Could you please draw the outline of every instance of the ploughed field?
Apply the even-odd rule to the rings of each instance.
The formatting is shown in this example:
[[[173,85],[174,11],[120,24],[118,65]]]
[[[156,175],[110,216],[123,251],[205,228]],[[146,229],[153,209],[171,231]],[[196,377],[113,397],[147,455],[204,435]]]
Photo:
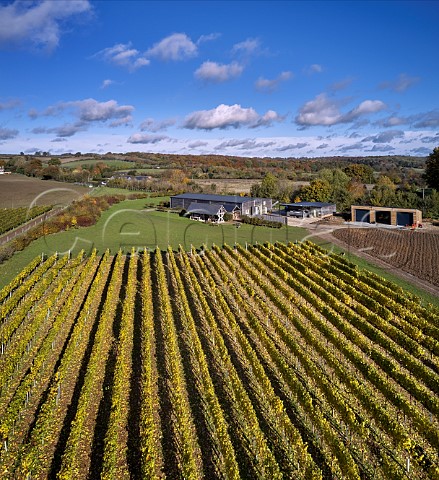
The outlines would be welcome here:
[[[304,243],[227,247],[188,252],[150,252],[83,257],[35,259],[13,282],[0,291],[0,448],[0,475],[1,479],[146,478],[341,479],[438,479],[439,423],[439,311],[433,307],[424,308],[418,299],[394,285],[308,242]]]
[[[391,230],[380,228],[345,228],[333,230],[332,235],[351,246],[360,249],[374,257],[379,258],[394,267],[405,271],[439,287],[439,233],[416,230]]]

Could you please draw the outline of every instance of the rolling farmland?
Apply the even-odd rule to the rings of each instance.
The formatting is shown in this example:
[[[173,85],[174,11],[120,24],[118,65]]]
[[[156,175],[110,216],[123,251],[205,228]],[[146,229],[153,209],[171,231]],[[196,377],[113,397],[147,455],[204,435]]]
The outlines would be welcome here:
[[[37,258],[0,293],[0,477],[7,479],[135,478],[332,479],[434,479],[439,477],[439,311],[433,307],[424,308],[417,299],[400,288],[308,242],[213,248],[198,252],[160,251],[98,256],[94,250],[89,256]]]

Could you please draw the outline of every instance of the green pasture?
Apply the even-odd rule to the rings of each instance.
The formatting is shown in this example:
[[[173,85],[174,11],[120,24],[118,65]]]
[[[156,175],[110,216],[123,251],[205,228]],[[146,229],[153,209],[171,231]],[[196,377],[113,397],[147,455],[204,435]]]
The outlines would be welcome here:
[[[95,159],[97,160],[91,159],[84,159],[82,160],[78,160],[66,162],[61,165],[64,167],[71,168],[75,168],[86,165],[87,166],[95,165],[98,163],[103,163],[111,167],[118,169],[133,169],[135,166],[135,162],[131,162],[122,160],[109,160]]]
[[[158,197],[135,200],[127,200],[115,205],[103,213],[96,225],[85,228],[73,228],[67,231],[47,236],[34,241],[24,250],[15,254],[12,258],[0,266],[0,287],[8,282],[35,257],[42,254],[50,255],[56,252],[63,254],[70,252],[75,255],[83,248],[88,254],[95,247],[101,255],[108,247],[113,254],[120,249],[128,253],[132,247],[142,251],[145,247],[153,250],[158,246],[164,250],[171,244],[176,250],[182,244],[187,251],[193,246],[197,248],[205,246],[240,243],[273,242],[280,241],[284,242],[300,240],[306,235],[306,230],[292,227],[277,229],[266,227],[259,227],[243,224],[240,228],[236,228],[233,223],[214,226],[182,217],[176,213],[156,211],[155,205],[168,197]]]

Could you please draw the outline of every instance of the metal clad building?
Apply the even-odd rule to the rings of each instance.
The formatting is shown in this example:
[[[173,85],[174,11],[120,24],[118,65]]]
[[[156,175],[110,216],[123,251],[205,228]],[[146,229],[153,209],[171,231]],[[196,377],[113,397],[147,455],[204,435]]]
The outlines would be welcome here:
[[[181,208],[187,210],[192,203],[219,205],[223,205],[227,211],[232,211],[238,206],[241,215],[248,215],[250,216],[264,214],[272,209],[272,199],[268,198],[264,198],[242,197],[238,195],[218,195],[195,193],[186,193],[170,197],[170,208]]]

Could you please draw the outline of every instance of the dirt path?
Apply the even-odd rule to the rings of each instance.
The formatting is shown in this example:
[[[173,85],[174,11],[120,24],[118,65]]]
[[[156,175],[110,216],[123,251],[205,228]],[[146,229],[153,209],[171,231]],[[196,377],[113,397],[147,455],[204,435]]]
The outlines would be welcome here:
[[[319,223],[315,223],[305,226],[310,234],[309,239],[311,242],[313,237],[318,237],[331,244],[334,244],[347,251],[347,259],[350,253],[358,257],[360,257],[377,266],[384,269],[405,281],[412,284],[421,289],[435,296],[439,297],[439,288],[429,282],[428,282],[406,272],[378,258],[356,248],[336,238],[332,235],[332,231],[339,228],[346,228],[346,225],[326,225]]]

